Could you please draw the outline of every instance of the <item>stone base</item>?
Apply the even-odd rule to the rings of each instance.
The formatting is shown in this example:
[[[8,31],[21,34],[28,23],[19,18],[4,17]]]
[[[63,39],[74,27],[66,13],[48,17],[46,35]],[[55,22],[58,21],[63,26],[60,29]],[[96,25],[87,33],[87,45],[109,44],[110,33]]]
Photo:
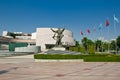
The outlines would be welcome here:
[[[52,49],[52,50],[56,50],[65,51],[65,48],[63,47],[55,47],[53,48]]]
[[[65,50],[65,48],[63,47],[55,47],[53,48],[48,50],[42,53],[45,54],[81,54],[81,53],[70,51]]]
[[[66,59],[60,60],[62,59],[54,60],[56,59],[51,60],[43,59],[35,59],[35,62],[84,62],[84,60],[82,59],[70,59],[64,60]]]
[[[36,53],[40,52],[40,46],[30,46],[26,47],[17,47],[15,48],[15,52],[31,52]]]

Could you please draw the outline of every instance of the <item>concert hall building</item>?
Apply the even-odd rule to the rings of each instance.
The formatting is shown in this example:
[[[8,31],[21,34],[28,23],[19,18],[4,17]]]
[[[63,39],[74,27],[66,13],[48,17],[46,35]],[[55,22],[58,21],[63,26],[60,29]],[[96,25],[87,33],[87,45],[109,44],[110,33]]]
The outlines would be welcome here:
[[[29,46],[40,46],[41,49],[39,50],[44,51],[47,49],[49,49],[55,46],[56,41],[57,40],[53,39],[53,37],[55,33],[51,30],[51,28],[42,28],[38,28],[35,30],[37,31],[31,34],[25,34],[21,32],[12,32],[14,33],[18,35],[18,36],[15,37],[17,38],[12,38],[12,37],[7,35],[8,33],[8,31],[3,31],[3,33],[1,37],[0,38],[0,49],[9,49],[10,45],[9,47],[9,44],[18,43],[28,43]],[[63,46],[64,47],[66,48],[70,46],[75,46],[75,42],[74,40],[73,33],[69,30],[65,29],[63,32],[63,36],[64,35],[61,42],[62,42]],[[53,29],[53,30],[57,30],[59,28],[52,28]]]
[[[55,47],[56,40],[53,39],[54,32],[50,29],[52,28],[42,28],[37,28],[35,33],[32,33],[32,35],[31,39],[35,39],[36,41],[36,46],[41,46],[41,50],[43,51],[47,49],[52,48],[54,45]],[[63,46],[66,47],[71,46],[75,46],[75,42],[73,37],[73,33],[69,30],[65,29],[63,32],[63,36],[64,35],[61,42],[62,42]],[[57,30],[57,28],[53,28],[51,29],[56,30]]]

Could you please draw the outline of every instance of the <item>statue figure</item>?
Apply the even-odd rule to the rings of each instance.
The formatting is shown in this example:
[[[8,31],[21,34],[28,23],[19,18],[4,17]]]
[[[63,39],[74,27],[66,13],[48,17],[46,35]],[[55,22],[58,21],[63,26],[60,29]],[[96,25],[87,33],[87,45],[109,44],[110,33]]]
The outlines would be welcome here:
[[[53,35],[53,39],[56,40],[56,47],[61,47],[62,46],[62,42],[61,41],[64,35],[63,34],[63,30],[64,32],[65,28],[62,29],[58,28],[58,30],[53,30],[51,27],[51,30],[56,34]]]

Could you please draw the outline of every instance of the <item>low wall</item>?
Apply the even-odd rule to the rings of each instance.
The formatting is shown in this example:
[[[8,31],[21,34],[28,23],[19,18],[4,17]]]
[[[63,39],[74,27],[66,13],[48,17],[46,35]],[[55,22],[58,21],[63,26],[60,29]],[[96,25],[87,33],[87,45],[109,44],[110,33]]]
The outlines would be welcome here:
[[[62,60],[58,59],[60,60],[54,60],[56,59],[52,60],[49,60],[45,59],[47,60],[43,59],[35,59],[35,62],[84,62],[83,59],[74,59]]]
[[[15,52],[29,52],[32,53],[30,52],[37,53],[41,51],[40,49],[40,46],[30,46],[26,47],[17,47],[15,48]]]

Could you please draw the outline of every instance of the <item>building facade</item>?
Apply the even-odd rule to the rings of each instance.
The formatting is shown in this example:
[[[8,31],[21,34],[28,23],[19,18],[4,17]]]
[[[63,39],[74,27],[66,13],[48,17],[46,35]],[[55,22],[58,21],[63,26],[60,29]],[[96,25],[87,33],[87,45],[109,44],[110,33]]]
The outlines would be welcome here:
[[[33,45],[35,46],[39,46],[42,48],[39,50],[44,51],[47,49],[49,49],[55,46],[56,42],[57,41],[53,39],[53,35],[56,34],[51,30],[51,28],[42,28],[38,28],[35,30],[37,31],[29,35],[22,35],[25,33],[19,32],[10,32],[16,34],[22,34],[19,36],[14,37],[16,38],[12,38],[12,37],[8,35],[8,31],[3,31],[3,34],[1,38],[0,39],[0,43],[1,43],[0,45],[4,45],[4,42],[6,46],[7,44],[9,49],[9,43],[12,43],[10,42],[15,43],[27,43],[33,46]],[[69,30],[65,29],[63,32],[63,36],[64,35],[61,42],[62,42],[63,47],[75,46],[75,42],[73,37],[73,33]],[[53,30],[57,30],[59,28],[52,28],[53,29]]]
[[[32,38],[36,38],[36,46],[41,46],[41,50],[44,51],[47,49],[52,48],[55,44],[56,42],[57,41],[52,38],[54,34],[54,32],[50,29],[52,28],[37,28],[36,31],[37,32],[32,35]],[[73,33],[69,30],[67,30],[65,29],[63,33],[64,37],[63,35],[62,42],[63,46],[66,46],[64,47],[69,46],[75,46],[75,42],[73,37]],[[53,28],[51,29],[57,30],[57,28]]]

